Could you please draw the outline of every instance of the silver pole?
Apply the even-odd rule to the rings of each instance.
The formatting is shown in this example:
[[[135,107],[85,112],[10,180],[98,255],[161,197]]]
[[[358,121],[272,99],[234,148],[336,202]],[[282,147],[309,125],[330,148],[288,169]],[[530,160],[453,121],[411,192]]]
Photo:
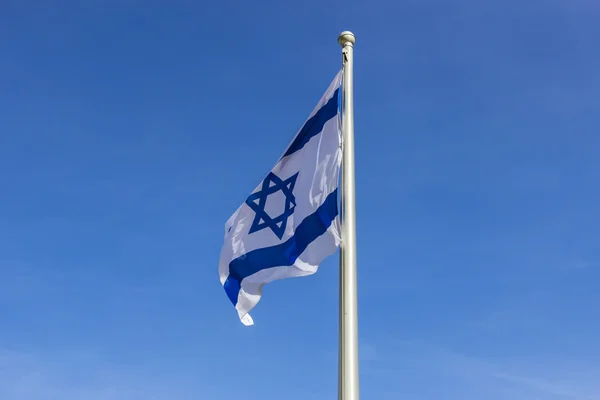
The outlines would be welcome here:
[[[339,35],[338,41],[342,47],[343,65],[343,81],[342,85],[343,103],[342,127],[343,143],[341,206],[342,241],[340,251],[340,282],[339,371],[338,400],[359,400],[358,325],[357,294],[356,228],[355,201],[354,134],[353,97],[353,46],[355,42],[355,37],[351,32],[345,31]]]

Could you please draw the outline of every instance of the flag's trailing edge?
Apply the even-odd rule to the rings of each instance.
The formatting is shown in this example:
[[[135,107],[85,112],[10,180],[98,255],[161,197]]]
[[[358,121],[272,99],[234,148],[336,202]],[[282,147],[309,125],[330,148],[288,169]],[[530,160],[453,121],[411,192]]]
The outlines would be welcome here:
[[[225,235],[219,263],[219,276],[227,295],[235,307],[242,322],[246,325],[252,325],[253,321],[248,313],[260,300],[263,285],[276,280],[314,274],[323,260],[334,253],[340,244],[340,226],[338,214],[338,193],[339,173],[342,160],[340,118],[340,97],[342,74],[340,70],[311,114],[275,166],[225,224]]]

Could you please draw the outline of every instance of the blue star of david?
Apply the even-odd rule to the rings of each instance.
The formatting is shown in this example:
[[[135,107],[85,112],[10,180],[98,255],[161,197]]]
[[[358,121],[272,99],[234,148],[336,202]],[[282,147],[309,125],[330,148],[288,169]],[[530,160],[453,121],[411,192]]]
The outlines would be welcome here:
[[[284,181],[271,172],[270,172],[264,180],[259,191],[252,194],[247,198],[246,203],[256,214],[249,232],[249,234],[268,228],[281,240],[285,232],[288,218],[293,214],[296,204],[293,190],[298,176],[298,172]],[[268,215],[265,210],[266,202],[269,195],[279,192],[280,190],[285,196],[285,201],[284,210],[282,214],[274,218]]]

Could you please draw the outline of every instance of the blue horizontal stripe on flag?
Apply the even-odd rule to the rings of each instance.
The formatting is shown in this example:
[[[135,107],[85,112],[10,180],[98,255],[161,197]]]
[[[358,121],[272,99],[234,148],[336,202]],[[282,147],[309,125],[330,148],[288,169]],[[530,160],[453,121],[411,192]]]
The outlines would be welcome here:
[[[338,111],[338,95],[339,89],[336,89],[332,97],[324,106],[319,109],[315,115],[308,119],[285,153],[281,158],[291,155],[305,146],[311,138],[319,134],[323,129],[325,123],[337,115]]]
[[[265,269],[280,266],[291,266],[313,241],[325,233],[338,214],[337,199],[337,189],[327,196],[324,202],[315,212],[304,219],[296,229],[293,236],[283,243],[270,247],[255,249],[231,261],[229,265],[229,275],[223,287],[233,304],[237,304],[241,283],[243,279]]]

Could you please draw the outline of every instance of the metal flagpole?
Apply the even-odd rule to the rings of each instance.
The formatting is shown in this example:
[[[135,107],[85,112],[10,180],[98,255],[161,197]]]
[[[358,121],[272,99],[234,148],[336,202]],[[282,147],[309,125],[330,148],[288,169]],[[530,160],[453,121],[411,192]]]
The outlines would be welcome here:
[[[341,213],[342,241],[340,251],[340,269],[339,340],[339,367],[338,400],[359,400],[358,324],[357,293],[356,229],[355,202],[354,136],[353,95],[353,46],[355,42],[355,36],[351,32],[345,31],[339,35],[338,42],[342,46],[343,68],[342,99],[343,97],[342,116],[342,138],[343,153],[341,191]]]

